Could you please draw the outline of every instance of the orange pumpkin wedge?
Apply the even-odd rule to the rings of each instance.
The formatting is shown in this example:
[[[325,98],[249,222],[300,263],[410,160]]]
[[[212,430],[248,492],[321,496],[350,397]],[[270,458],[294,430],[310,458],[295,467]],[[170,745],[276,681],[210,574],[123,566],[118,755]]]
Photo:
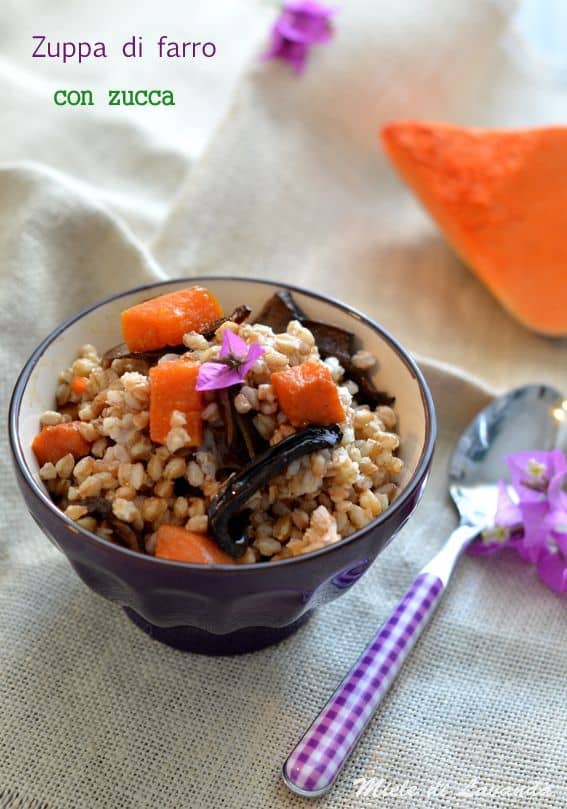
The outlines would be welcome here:
[[[454,249],[509,312],[530,329],[546,335],[567,335],[567,126],[520,130],[486,130],[415,121],[398,121],[385,126],[381,133],[384,148],[395,166],[437,223]]]

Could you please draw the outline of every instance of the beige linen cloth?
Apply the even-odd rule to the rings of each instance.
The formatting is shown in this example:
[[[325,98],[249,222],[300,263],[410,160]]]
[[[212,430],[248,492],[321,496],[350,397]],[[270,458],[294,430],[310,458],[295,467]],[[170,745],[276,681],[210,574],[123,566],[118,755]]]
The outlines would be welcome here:
[[[4,106],[0,145],[0,263],[2,290],[1,372],[5,399],[23,362],[40,339],[75,309],[114,291],[159,277],[224,272],[286,279],[335,294],[381,320],[415,351],[459,364],[498,387],[537,378],[565,385],[565,344],[530,335],[508,317],[454,257],[386,165],[374,140],[378,125],[389,117],[417,115],[468,122],[527,123],[560,118],[562,107],[524,61],[520,68],[502,44],[513,3],[506,0],[409,1],[351,0],[337,16],[337,40],[316,52],[305,76],[299,80],[280,65],[253,65],[203,157],[193,164],[232,87],[217,83],[208,127],[184,126],[181,109],[170,133],[161,117],[154,127],[100,109],[56,117],[44,94],[62,75],[37,78],[18,58],[19,7],[14,0],[0,14],[4,59],[0,65],[0,92]],[[455,522],[444,488],[447,454],[462,427],[487,400],[487,392],[464,377],[425,365],[438,408],[440,435],[434,475],[417,514],[366,576],[338,601],[318,611],[303,629],[280,645],[242,658],[211,659],[177,652],[150,641],[115,606],[90,593],[36,528],[16,491],[5,443],[1,459],[4,504],[0,561],[0,809],[155,809],[243,807],[266,809],[305,805],[282,786],[278,771],[288,751],[418,571],[440,545]],[[512,557],[495,560],[464,560],[442,605],[336,786],[319,804],[330,807],[557,807],[566,806],[565,603],[538,584],[532,569]],[[261,42],[270,14],[261,6],[250,18],[245,48],[231,52],[230,69],[237,72]],[[236,36],[239,4],[218,2],[214,17],[219,39]],[[157,22],[142,2],[138,26]],[[188,79],[192,92],[203,92],[200,76]],[[54,2],[61,21],[71,6]],[[179,70],[159,83],[181,82]],[[230,31],[219,24],[224,13]]]

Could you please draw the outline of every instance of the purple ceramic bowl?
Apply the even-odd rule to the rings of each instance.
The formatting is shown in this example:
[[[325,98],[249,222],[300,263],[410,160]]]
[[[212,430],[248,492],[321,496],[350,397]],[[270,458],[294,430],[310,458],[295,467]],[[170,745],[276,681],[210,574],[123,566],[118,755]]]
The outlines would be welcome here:
[[[433,402],[425,380],[411,356],[380,326],[348,307],[324,296],[278,283],[244,279],[214,277],[173,280],[131,290],[89,306],[56,328],[34,351],[17,381],[10,406],[9,425],[11,446],[18,482],[30,513],[47,536],[64,553],[79,576],[94,591],[123,607],[130,618],[151,636],[177,648],[209,654],[235,654],[262,648],[291,634],[315,608],[335,599],[355,583],[409,518],[421,496],[431,466],[436,430]],[[375,375],[376,385],[396,396],[402,456],[405,462],[401,493],[389,509],[364,528],[336,544],[304,556],[265,564],[234,566],[208,566],[174,562],[142,555],[112,544],[77,526],[52,503],[39,477],[31,445],[42,412],[53,407],[57,374],[71,363],[78,348],[88,341],[102,350],[121,342],[119,312],[151,296],[173,291],[196,282],[208,286],[228,312],[237,304],[248,303],[255,314],[277,289],[290,289],[308,316],[346,327],[355,333],[361,345],[380,359]]]

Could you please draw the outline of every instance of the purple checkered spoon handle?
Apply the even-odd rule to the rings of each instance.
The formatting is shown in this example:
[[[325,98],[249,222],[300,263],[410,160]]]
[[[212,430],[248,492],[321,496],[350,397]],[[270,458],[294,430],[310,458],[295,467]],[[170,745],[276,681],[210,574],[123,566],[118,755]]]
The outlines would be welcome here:
[[[407,592],[287,759],[283,768],[283,779],[292,791],[306,797],[318,797],[331,787],[434,610],[445,588],[455,564],[463,549],[478,532],[478,528],[460,526],[453,533],[441,551],[419,574]]]

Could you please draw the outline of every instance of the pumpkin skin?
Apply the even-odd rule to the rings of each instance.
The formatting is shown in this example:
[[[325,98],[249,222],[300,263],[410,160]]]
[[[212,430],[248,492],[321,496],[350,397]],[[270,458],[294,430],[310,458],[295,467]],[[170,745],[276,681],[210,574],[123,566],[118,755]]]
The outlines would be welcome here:
[[[567,336],[567,126],[520,130],[487,130],[416,121],[398,121],[386,125],[381,132],[382,143],[390,159],[442,230],[452,247],[509,312],[527,327],[539,333],[552,336]]]

